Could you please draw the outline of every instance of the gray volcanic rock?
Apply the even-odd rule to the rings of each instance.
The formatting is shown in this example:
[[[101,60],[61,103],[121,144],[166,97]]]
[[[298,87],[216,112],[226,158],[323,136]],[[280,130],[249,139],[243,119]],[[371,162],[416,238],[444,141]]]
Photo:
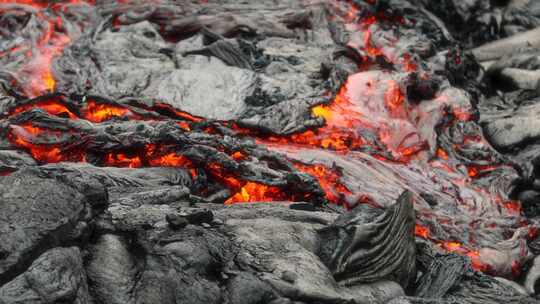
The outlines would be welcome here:
[[[331,212],[291,210],[288,203],[227,206],[207,204],[198,204],[194,207],[181,198],[162,205],[155,198],[140,200],[151,197],[150,192],[141,189],[131,193],[132,200],[120,199],[125,195],[111,188],[113,202],[98,223],[97,232],[103,234],[87,248],[92,254],[87,268],[92,295],[108,303],[176,303],[180,302],[199,303],[259,303],[289,299],[294,301],[331,303],[344,301],[354,303],[371,303],[375,301],[384,301],[403,294],[403,289],[397,283],[386,280],[375,280],[371,283],[351,282],[345,285],[340,285],[318,255],[320,246],[328,242],[319,232],[336,220],[337,214]],[[181,214],[211,213],[224,225],[203,227],[191,224],[179,230],[168,226],[167,217],[175,210]],[[404,213],[395,218],[409,223],[402,227],[411,227],[413,217],[407,217]],[[398,240],[397,235],[381,229],[386,238]],[[385,248],[394,244],[404,245],[404,243],[382,242],[377,248]],[[110,234],[107,230],[121,232],[122,236]],[[402,252],[414,258],[414,252],[403,250]],[[408,231],[409,238],[413,238],[412,231]],[[387,268],[392,272],[402,270]]]
[[[35,160],[25,153],[20,151],[6,150],[0,150],[0,170],[9,169],[14,170],[22,166],[28,165],[31,166],[36,164]]]
[[[195,56],[199,63],[192,66],[188,69],[175,70],[149,83],[148,87],[141,93],[141,97],[154,99],[163,101],[191,114],[208,118],[208,119],[231,120],[238,118],[245,109],[244,101],[254,94],[256,83],[256,75],[253,71],[225,65],[221,60],[214,57]]]
[[[335,223],[321,232],[325,245],[320,249],[323,260],[329,267],[338,281],[343,285],[352,285],[359,282],[375,282],[385,279],[393,280],[405,288],[411,284],[416,275],[416,268],[415,263],[416,249],[414,241],[414,219],[413,196],[411,192],[405,192],[397,200],[394,206],[390,207],[385,213],[365,205],[358,206],[352,213],[344,215],[337,219]]]
[[[327,101],[321,97],[326,90],[323,63],[331,62],[332,54],[336,49],[327,19],[327,7],[323,4],[282,3],[283,10],[277,12],[273,4],[262,3],[253,7],[232,3],[225,7],[209,5],[205,11],[189,10],[190,5],[185,7],[167,6],[157,8],[133,5],[125,8],[132,13],[118,18],[127,24],[117,29],[105,24],[102,32],[83,35],[67,47],[62,55],[54,61],[54,73],[57,80],[56,90],[67,94],[96,95],[123,103],[135,99],[149,103],[161,102],[200,117],[218,120],[237,120],[241,124],[275,134],[289,134],[322,125],[324,121],[311,118],[310,106]],[[159,9],[182,16],[165,22],[161,33],[157,31],[154,22],[160,24],[162,19],[155,20],[152,14],[159,14]],[[167,41],[161,34],[174,34],[180,32],[189,36],[178,42]],[[244,32],[253,33],[257,39],[243,37]],[[148,13],[137,16],[137,9]]]
[[[38,256],[49,248],[71,242],[84,235],[87,229],[88,223],[95,212],[94,207],[107,202],[99,201],[107,198],[106,194],[97,192],[106,190],[102,187],[93,192],[90,184],[79,183],[80,190],[87,187],[86,191],[82,192],[68,183],[47,175],[35,169],[26,169],[0,179],[0,250],[1,254],[0,267],[0,282],[7,282],[22,272]]]
[[[47,251],[37,258],[25,272],[17,277],[13,280],[0,287],[0,303],[65,303],[84,304],[91,303],[88,291],[86,275],[83,265],[83,261],[80,250],[76,247],[62,248],[58,247]]]
[[[133,289],[137,274],[137,269],[136,260],[129,251],[129,246],[123,237],[111,234],[103,234],[97,239],[96,243],[88,247],[89,254],[87,266],[86,266],[91,293],[96,297],[94,298],[102,303],[131,303],[133,300],[132,288]]]
[[[505,114],[504,111],[496,117],[490,114],[488,118],[483,119],[485,122],[484,129],[487,135],[496,148],[508,151],[515,147],[533,142],[540,139],[540,119],[538,119],[540,114],[540,105],[536,103],[530,102],[527,104],[516,105],[516,108],[508,108]]]
[[[479,105],[479,109],[481,114],[480,121],[483,127],[486,137],[494,147],[503,153],[521,167],[525,178],[534,180],[534,169],[537,159],[540,155],[538,151],[540,136],[539,130],[540,122],[539,116],[540,114],[539,98],[536,92],[519,90],[507,93],[501,96],[495,96],[489,99],[483,100]]]
[[[65,227],[57,228],[67,233],[44,235],[47,244],[40,243],[43,247],[29,247],[40,254],[50,247],[72,243],[79,245],[84,255],[75,247],[65,249],[59,248],[48,251],[32,261],[33,254],[24,255],[27,259],[15,260],[16,275],[4,274],[7,282],[0,289],[0,295],[6,303],[17,303],[22,296],[39,304],[63,301],[74,303],[101,302],[106,303],[252,303],[290,301],[333,303],[338,302],[361,303],[383,302],[404,294],[403,289],[398,283],[407,284],[408,271],[387,265],[387,260],[377,261],[376,254],[354,254],[364,251],[348,238],[341,240],[356,261],[354,265],[344,267],[354,277],[360,278],[362,274],[355,272],[356,265],[368,265],[387,268],[382,278],[349,280],[345,285],[325,264],[320,248],[339,245],[329,241],[321,231],[342,222],[333,211],[322,209],[315,211],[292,210],[289,203],[283,203],[227,206],[203,203],[191,204],[187,188],[181,185],[150,184],[155,181],[149,180],[147,186],[128,183],[129,177],[116,168],[92,169],[91,165],[75,166],[64,164],[22,170],[0,179],[4,197],[48,217],[49,222],[66,222]],[[368,217],[347,217],[347,224],[354,225],[381,226],[374,233],[384,240],[376,245],[373,253],[383,253],[404,246],[399,252],[407,256],[402,265],[413,267],[414,251],[406,249],[410,244],[402,239],[413,240],[413,217],[410,199],[391,208],[382,218],[369,216],[383,211],[367,206],[359,210]],[[167,223],[167,216],[174,213],[188,217],[189,224],[181,230],[171,229]],[[84,238],[82,232],[69,226],[71,222],[84,226],[82,221],[95,222],[90,228],[91,238]],[[16,212],[18,223],[32,222],[37,215],[32,212]],[[110,198],[99,192],[99,178],[107,185]],[[49,201],[64,205],[60,208],[47,209]],[[58,226],[36,225],[43,231]],[[28,235],[31,241],[37,242],[41,239]],[[395,233],[389,228],[397,228],[401,233]],[[223,223],[213,226],[201,223]],[[97,214],[102,207],[107,209],[101,214]],[[9,257],[2,262],[8,262],[15,258]],[[42,267],[49,270],[45,275]]]
[[[72,45],[64,50],[64,55],[56,61],[55,73],[61,80],[58,85],[58,90],[73,93],[86,93],[105,96],[116,99],[126,96],[137,95],[151,83],[161,76],[174,70],[175,66],[174,61],[165,54],[159,52],[160,49],[167,47],[167,43],[163,40],[157,31],[146,21],[114,31],[109,30],[105,31],[94,40],[92,37],[83,36]]]

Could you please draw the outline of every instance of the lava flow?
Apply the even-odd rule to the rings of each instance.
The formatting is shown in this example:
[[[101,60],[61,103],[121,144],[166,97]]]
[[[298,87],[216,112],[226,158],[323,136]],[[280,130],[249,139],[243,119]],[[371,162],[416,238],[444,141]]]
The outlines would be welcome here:
[[[297,144],[309,146],[315,146],[340,152],[355,151],[367,151],[391,161],[406,161],[419,152],[427,148],[426,142],[422,139],[414,125],[410,123],[407,116],[410,112],[407,108],[403,94],[395,81],[383,74],[358,74],[351,76],[347,82],[338,93],[333,102],[328,105],[317,106],[312,109],[313,115],[324,118],[326,122],[326,126],[317,130],[294,135],[289,138],[280,138],[270,137],[269,142],[284,144]]]
[[[350,160],[359,166],[373,164],[374,169],[367,173],[377,179],[383,171],[398,185],[391,189],[410,188],[418,195],[416,236],[433,242],[442,249],[470,257],[476,269],[489,272],[491,267],[482,261],[485,253],[481,249],[489,241],[481,239],[476,229],[501,229],[508,235],[525,225],[520,215],[521,208],[519,202],[509,200],[501,189],[482,183],[481,179],[506,167],[488,154],[490,146],[482,136],[466,134],[457,140],[451,136],[462,130],[469,130],[474,123],[471,104],[459,102],[461,95],[451,90],[441,91],[426,102],[415,102],[408,97],[403,75],[417,75],[421,80],[433,76],[413,52],[401,52],[393,47],[400,39],[388,39],[390,45],[380,46],[374,40],[377,23],[391,23],[397,27],[408,22],[405,18],[390,18],[381,14],[361,16],[359,8],[352,6],[343,16],[353,34],[349,46],[365,56],[362,63],[358,63],[358,73],[349,76],[330,103],[318,105],[312,108],[312,116],[324,119],[325,123],[323,127],[288,136],[258,136],[257,143],[276,151],[293,150],[289,158],[296,169],[315,178],[324,192],[326,201],[352,209],[359,204],[370,204],[377,207],[386,206],[379,198],[388,196],[395,199],[399,193],[386,193],[368,192],[369,181],[354,184],[355,176],[347,173],[347,167],[297,159],[293,154],[302,150],[329,153],[337,160],[343,159]],[[177,151],[184,148],[164,142],[150,143],[141,140],[136,146],[104,152],[95,151],[86,145],[83,126],[78,131],[57,129],[14,122],[10,127],[8,138],[12,145],[27,151],[40,163],[71,162],[91,162],[96,165],[132,168],[149,167],[175,167],[187,169],[196,180],[196,170],[204,170],[207,178],[212,179],[226,186],[229,194],[224,203],[309,200],[310,194],[298,195],[280,187],[241,178],[238,174],[210,161],[203,164]],[[159,121],[173,118],[179,133],[196,131],[208,136],[220,133],[211,126],[199,127],[210,122],[163,103],[139,107],[89,98],[67,104],[60,97],[40,98],[14,107],[6,114],[10,119],[37,109],[64,120],[105,127],[112,121]],[[18,1],[41,9],[38,15],[43,24],[40,37],[17,46],[3,56],[10,56],[23,51],[27,57],[26,65],[15,73],[24,92],[30,98],[55,91],[55,81],[52,70],[52,61],[73,38],[66,34],[62,24],[61,6],[45,6],[42,2]],[[216,147],[233,167],[240,164],[249,157],[248,153]],[[472,146],[483,149],[483,159],[465,160],[467,149]],[[486,213],[512,221],[506,226],[490,226],[497,221],[484,218]],[[393,71],[376,65],[382,59],[393,66]],[[244,129],[241,135],[252,137],[258,133]],[[457,219],[451,218],[450,209],[461,216]],[[427,191],[438,192],[439,196],[433,199]],[[454,227],[467,227],[467,231],[460,231]],[[152,111],[153,115],[139,114]]]
[[[66,5],[82,3],[86,3],[88,1],[66,1],[52,4],[47,1],[18,0],[14,1],[8,0],[2,0],[0,3],[0,11],[7,16],[11,14],[15,15],[30,12],[34,9],[38,9],[35,20],[30,17],[26,26],[38,28],[39,36],[32,36],[16,45],[11,45],[9,50],[0,50],[0,57],[15,58],[22,56],[26,57],[25,64],[19,69],[13,72],[18,76],[13,80],[13,85],[21,87],[25,95],[29,97],[36,97],[55,90],[56,83],[52,69],[52,62],[54,58],[62,54],[63,50],[75,37],[71,37],[64,26],[63,22]],[[29,30],[22,28],[21,31]],[[9,19],[5,18],[7,23]]]

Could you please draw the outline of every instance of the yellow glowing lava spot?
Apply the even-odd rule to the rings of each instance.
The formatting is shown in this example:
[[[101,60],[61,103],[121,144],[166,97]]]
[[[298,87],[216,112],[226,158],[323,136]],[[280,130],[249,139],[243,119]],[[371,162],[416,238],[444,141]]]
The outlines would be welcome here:
[[[42,76],[43,80],[44,86],[45,89],[50,92],[54,91],[56,83],[52,74],[50,71],[44,71]]]
[[[313,116],[325,118],[323,119],[328,120],[331,118],[332,114],[332,112],[327,108],[323,105],[320,105],[313,108],[312,109]]]

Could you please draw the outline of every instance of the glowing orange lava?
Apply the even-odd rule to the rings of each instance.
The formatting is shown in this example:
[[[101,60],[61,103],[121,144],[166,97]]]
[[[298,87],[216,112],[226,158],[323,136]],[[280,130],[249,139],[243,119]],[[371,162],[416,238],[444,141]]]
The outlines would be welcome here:
[[[416,235],[425,239],[427,239],[429,236],[429,232],[428,228],[423,226],[419,224],[416,224],[415,229],[415,235]]]
[[[40,136],[59,136],[60,132],[55,132],[28,124],[20,126],[11,125],[11,130],[8,137],[13,144],[29,151],[33,158],[42,163],[55,163],[68,160],[73,161],[82,161],[82,154],[74,153],[64,154],[61,148],[54,145],[40,144],[36,144],[31,140]]]
[[[90,121],[95,123],[99,123],[110,120],[114,118],[121,118],[140,119],[140,116],[135,114],[127,108],[120,106],[104,103],[98,103],[92,99],[87,102],[87,106],[83,113],[84,118]]]
[[[155,157],[149,159],[149,165],[155,167],[183,167],[183,168],[191,166],[191,161],[185,157],[172,152],[167,154]]]
[[[71,119],[77,119],[78,117],[63,104],[59,100],[52,98],[54,99],[48,99],[43,101],[39,101],[35,103],[31,103],[22,105],[17,107],[11,111],[9,115],[13,115],[17,114],[33,109],[38,108],[52,115],[65,115]]]
[[[230,197],[225,203],[227,205],[238,203],[261,202],[269,202],[273,201],[284,200],[285,198],[282,192],[279,188],[253,182],[248,182],[243,185],[240,190]]]
[[[54,30],[56,26],[62,26],[57,24],[60,19],[47,20],[49,30],[45,32],[45,35],[38,42],[36,47],[28,54],[32,57],[21,73],[29,76],[26,92],[29,97],[34,97],[49,92],[54,92],[56,83],[51,68],[53,59],[61,54],[65,46],[69,44],[71,40],[67,35],[60,34]]]
[[[110,166],[119,167],[140,168],[142,165],[142,161],[140,157],[141,156],[136,155],[132,156],[124,153],[108,153],[105,157],[104,161],[106,165]]]
[[[0,0],[0,4],[5,4],[16,3],[31,6],[39,10],[35,14],[42,29],[41,35],[34,40],[24,42],[13,49],[24,53],[29,61],[16,73],[17,79],[21,82],[24,92],[27,96],[32,98],[49,92],[53,92],[56,88],[56,83],[52,69],[52,64],[54,59],[62,54],[64,49],[75,37],[71,37],[66,33],[61,16],[56,14],[67,4],[87,3],[92,5],[96,1],[87,1],[78,0],[58,1],[15,0]]]
[[[266,138],[268,142],[284,145],[298,145],[324,148],[341,152],[345,152],[369,148],[370,151],[378,151],[383,155],[392,154],[392,161],[406,162],[420,152],[427,149],[426,141],[420,137],[416,128],[409,115],[411,111],[397,82],[384,74],[376,73],[360,73],[350,77],[331,103],[316,106],[312,108],[312,116],[325,118],[325,126],[316,130],[311,130],[285,137],[278,137],[274,136]],[[376,146],[364,137],[364,132],[370,133],[377,137],[384,146]],[[384,105],[376,105],[377,100],[384,100]],[[266,140],[258,140],[264,144]]]
[[[353,193],[344,185],[340,182],[340,178],[339,174],[335,171],[328,168],[320,164],[310,165],[296,163],[295,166],[298,170],[312,175],[318,180],[326,195],[328,200],[333,203],[338,204],[344,204],[342,197],[344,195],[349,195]]]

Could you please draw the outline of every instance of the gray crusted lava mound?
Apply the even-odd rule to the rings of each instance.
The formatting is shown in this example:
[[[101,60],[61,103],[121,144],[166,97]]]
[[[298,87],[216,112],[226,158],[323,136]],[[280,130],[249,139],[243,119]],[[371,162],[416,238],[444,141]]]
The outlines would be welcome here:
[[[428,303],[452,303],[462,301],[469,303],[489,303],[491,291],[508,300],[529,303],[530,299],[518,292],[513,286],[473,272],[465,259],[437,253],[427,243],[418,247],[413,236],[414,217],[412,192],[404,192],[392,206],[385,208],[361,205],[353,213],[341,215],[325,207],[310,211],[300,210],[292,203],[229,205],[187,202],[186,188],[164,168],[147,173],[145,181],[139,179],[144,170],[130,170],[65,164],[23,170],[6,177],[0,177],[0,187],[13,204],[2,201],[3,213],[2,225],[24,227],[24,232],[2,234],[5,270],[0,277],[4,283],[0,289],[0,303],[231,303],[235,304],[280,303],[386,303],[394,298],[401,303],[425,303],[413,298],[406,298],[404,291],[418,285],[417,295],[430,299]],[[25,207],[25,212],[8,213],[18,207]],[[417,263],[422,274],[416,283]],[[77,190],[70,183],[81,185]],[[101,190],[108,188],[109,196]]]
[[[4,283],[13,278],[26,269],[32,261],[49,248],[56,246],[72,243],[84,236],[88,231],[89,223],[97,211],[107,203],[107,194],[105,188],[100,184],[95,184],[88,180],[85,184],[82,180],[77,184],[78,189],[66,182],[34,169],[27,169],[18,172],[10,176],[1,178],[0,185],[0,234],[1,238],[0,247],[0,282]]]
[[[160,7],[167,14],[180,14],[179,19],[167,20],[162,33],[156,31],[156,24],[148,21],[160,22],[147,15],[137,18],[136,14],[126,13],[119,18],[126,24],[119,28],[112,28],[105,24],[103,31],[83,34],[65,49],[62,55],[54,61],[54,73],[58,82],[56,90],[68,94],[95,95],[122,102],[135,99],[149,103],[159,101],[197,116],[218,120],[236,120],[241,124],[277,134],[289,134],[322,125],[322,121],[311,118],[310,106],[326,101],[321,97],[326,89],[323,64],[332,62],[332,55],[337,46],[333,40],[327,20],[328,6],[323,3],[306,4],[283,2],[281,11],[268,3],[247,7],[243,4],[231,4],[225,7],[210,3],[202,12],[193,7],[193,14],[182,19],[187,12],[178,12],[179,7],[173,5]],[[176,42],[167,41],[161,34],[174,34],[182,31],[189,38]],[[134,5],[130,10],[151,10],[156,8]],[[265,35],[264,39],[252,39],[256,34]]]
[[[356,208],[352,213],[342,216],[334,224],[327,228],[322,233],[325,243],[321,251],[323,258],[341,284],[346,285],[352,285],[359,282],[375,282],[384,278],[398,282],[406,288],[414,280],[416,269],[415,265],[414,218],[413,198],[411,192],[405,192],[398,199],[395,205],[389,208],[388,212],[383,212],[367,205],[362,205]],[[400,248],[400,250],[395,250],[391,248]]]
[[[293,210],[290,203],[283,203],[227,206],[212,204],[193,204],[185,200],[185,188],[148,175],[147,186],[130,184],[136,173],[130,170],[131,177],[112,167],[92,170],[92,166],[78,166],[50,166],[40,169],[26,169],[0,179],[2,194],[2,227],[3,271],[0,277],[5,284],[0,289],[0,303],[47,303],[58,302],[81,303],[222,303],[291,303],[297,301],[308,303],[381,303],[405,294],[403,290],[415,273],[412,204],[410,193],[387,211],[367,206],[353,216],[346,216],[346,225],[357,227],[356,234],[367,228],[374,240],[384,240],[361,245],[349,236],[337,241],[324,231],[345,225],[339,215],[329,210],[311,211]],[[341,264],[338,273],[325,265],[328,252],[340,252],[340,248],[346,248],[347,255],[354,258],[354,263]],[[396,250],[401,257],[397,261],[408,267],[398,267],[388,259],[380,259],[379,254]],[[100,179],[109,187],[110,197],[97,191],[106,189],[95,179]],[[80,184],[79,189],[73,188],[69,182]],[[346,283],[339,278],[346,274],[348,278]],[[377,276],[377,269],[387,269]],[[66,181],[60,180],[59,175],[66,176]]]
[[[26,272],[16,277],[15,279],[0,287],[0,303],[69,303],[80,304],[91,303],[88,291],[87,279],[80,250],[76,247],[70,247],[68,248],[55,248],[45,252],[32,263]]]

